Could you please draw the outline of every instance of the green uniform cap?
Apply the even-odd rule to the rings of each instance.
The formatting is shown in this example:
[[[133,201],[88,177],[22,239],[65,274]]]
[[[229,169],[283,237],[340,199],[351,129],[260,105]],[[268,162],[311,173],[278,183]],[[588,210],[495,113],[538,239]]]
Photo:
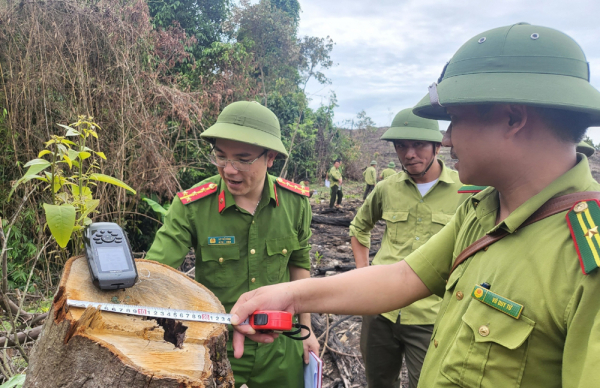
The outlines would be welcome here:
[[[389,141],[400,140],[419,140],[437,142],[441,143],[443,136],[439,130],[439,125],[437,121],[422,118],[412,113],[412,107],[401,111],[395,116],[389,129],[384,133],[380,139]]]
[[[415,114],[431,119],[450,120],[445,108],[451,106],[496,103],[511,103],[559,109],[583,113],[589,115],[590,125],[600,124],[600,94],[589,82],[589,65],[581,48],[573,39],[561,32],[550,28],[521,23],[494,29],[479,34],[468,41],[459,49],[445,67],[438,81],[429,87],[429,94],[422,99],[414,109]]]
[[[225,139],[237,141],[265,148],[279,152],[278,158],[284,158],[288,157],[288,153],[281,141],[280,122],[272,111],[256,102],[240,101],[229,105],[222,111],[217,120],[217,122],[201,134],[201,138],[214,143],[215,139]]]
[[[588,157],[588,158],[592,156],[595,152],[595,148],[591,146],[587,143],[585,141],[581,141],[577,146],[576,148],[577,152],[582,153]]]
[[[372,160],[370,164],[371,165],[377,165],[377,162],[374,160]]]
[[[396,167],[394,162],[389,162],[388,167],[389,168],[394,168]]]

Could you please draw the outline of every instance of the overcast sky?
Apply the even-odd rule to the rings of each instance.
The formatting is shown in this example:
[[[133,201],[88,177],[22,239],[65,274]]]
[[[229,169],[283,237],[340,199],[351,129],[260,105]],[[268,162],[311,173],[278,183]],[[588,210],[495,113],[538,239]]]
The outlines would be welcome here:
[[[332,58],[337,65],[325,72],[333,83],[325,87],[316,83],[310,83],[306,91],[312,95],[311,107],[318,107],[322,102],[327,103],[330,89],[336,92],[339,106],[336,110],[335,121],[339,123],[354,118],[363,108],[378,126],[388,126],[398,111],[416,104],[427,93],[427,87],[439,77],[444,65],[462,44],[472,37],[492,28],[523,22],[555,28],[568,34],[580,44],[591,66],[591,84],[600,89],[600,1],[584,0],[559,1],[555,0],[537,1],[498,0],[494,1],[472,0],[299,0],[302,8],[299,34],[324,37],[329,35],[335,42]],[[595,143],[600,143],[600,127],[588,130]],[[440,122],[442,129],[448,124]]]

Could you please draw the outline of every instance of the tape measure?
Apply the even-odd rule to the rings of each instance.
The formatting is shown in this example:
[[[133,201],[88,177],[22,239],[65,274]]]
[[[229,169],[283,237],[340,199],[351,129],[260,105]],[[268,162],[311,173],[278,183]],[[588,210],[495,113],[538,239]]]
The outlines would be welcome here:
[[[230,324],[232,315],[228,314],[198,311],[134,305],[129,305],[106,303],[83,301],[68,299],[67,302],[68,306],[81,308],[94,307],[102,311],[140,316],[156,318],[164,318],[191,321]],[[280,311],[256,311],[240,325],[246,325],[250,324],[255,330],[264,331],[278,331],[291,338],[300,340],[308,338],[308,336],[300,337],[293,337],[304,328],[310,330],[306,326],[293,323],[292,314],[288,312]],[[291,331],[294,327],[298,330]]]

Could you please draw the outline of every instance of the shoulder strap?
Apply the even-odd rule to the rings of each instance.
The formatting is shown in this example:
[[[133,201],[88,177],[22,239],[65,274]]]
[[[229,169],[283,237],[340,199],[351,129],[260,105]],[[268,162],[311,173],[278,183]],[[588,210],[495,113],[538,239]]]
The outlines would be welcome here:
[[[548,217],[570,209],[577,202],[588,200],[600,200],[600,192],[580,192],[569,194],[550,199],[528,218],[519,228],[522,228]],[[459,254],[452,267],[450,274],[464,261],[471,256],[479,251],[500,240],[510,233],[504,230],[497,230],[495,233],[486,235],[470,245]]]

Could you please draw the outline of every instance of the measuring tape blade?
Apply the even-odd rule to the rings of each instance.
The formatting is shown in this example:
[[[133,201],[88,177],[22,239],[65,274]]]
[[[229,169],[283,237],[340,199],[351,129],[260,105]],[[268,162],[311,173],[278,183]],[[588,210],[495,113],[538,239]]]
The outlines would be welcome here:
[[[156,318],[164,318],[191,321],[230,324],[232,315],[228,314],[176,309],[144,306],[116,304],[95,302],[83,301],[68,299],[67,305],[80,308],[95,307],[102,311]],[[247,319],[240,324],[249,324],[249,320]]]

